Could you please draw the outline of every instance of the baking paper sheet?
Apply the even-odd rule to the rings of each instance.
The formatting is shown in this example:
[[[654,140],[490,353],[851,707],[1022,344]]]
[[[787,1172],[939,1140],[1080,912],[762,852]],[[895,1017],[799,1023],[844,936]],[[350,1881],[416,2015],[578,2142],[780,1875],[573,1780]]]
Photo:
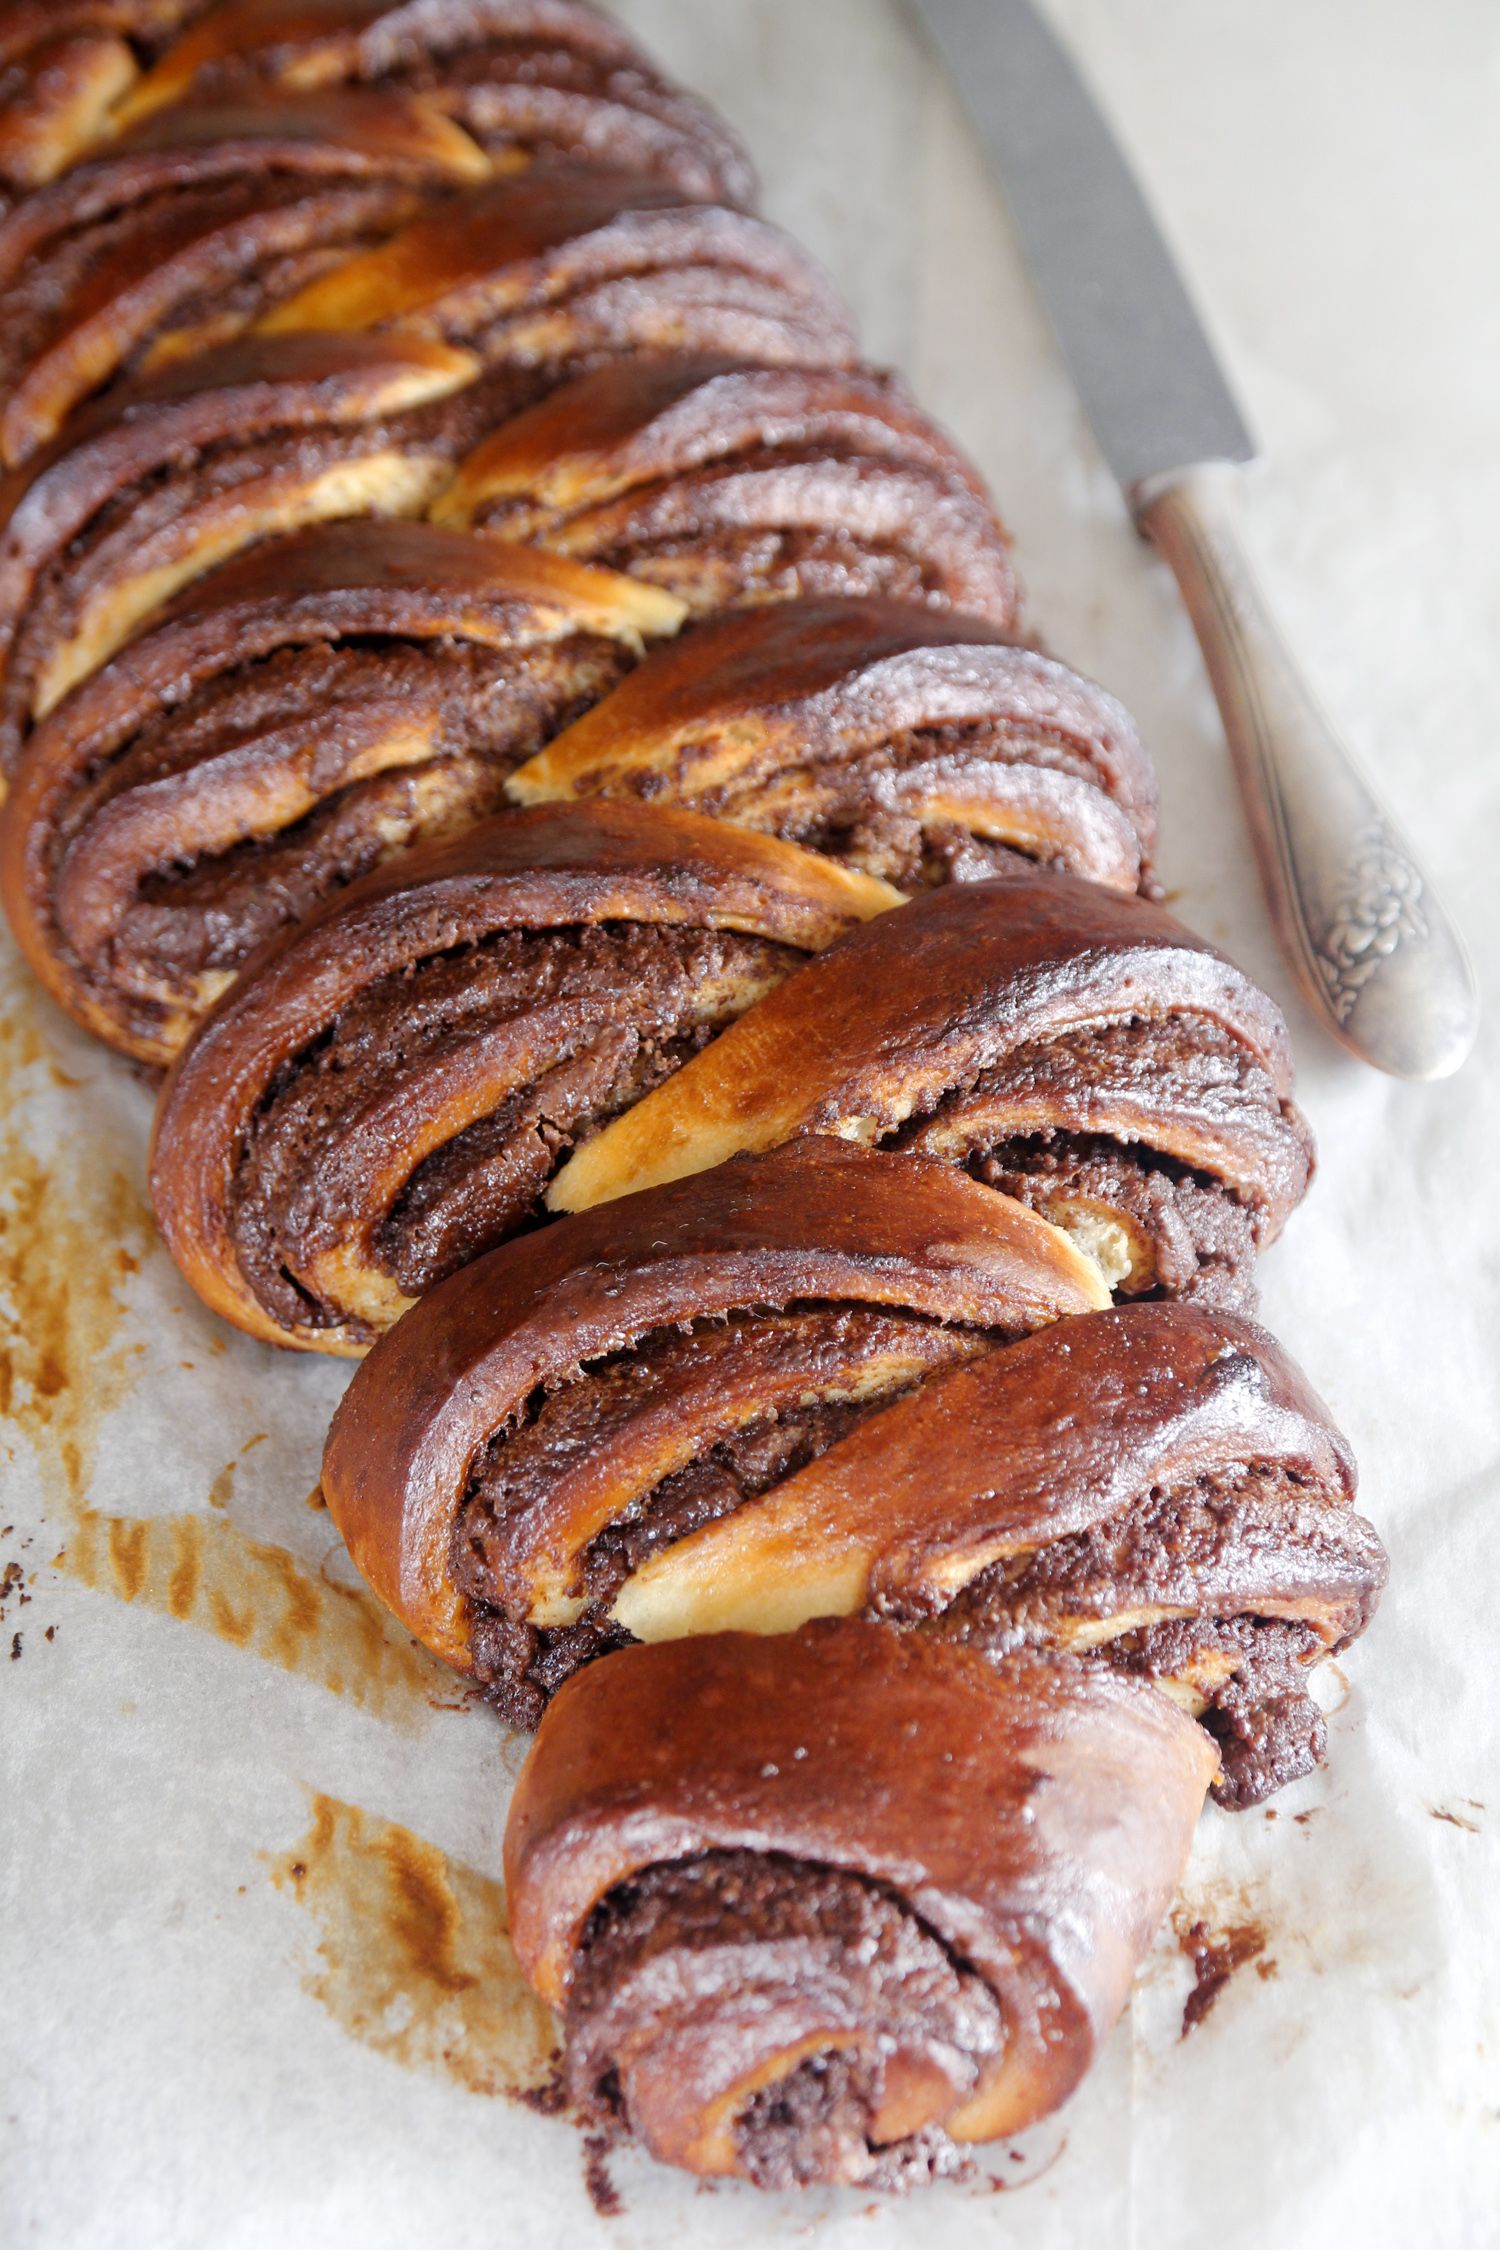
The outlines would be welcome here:
[[[261,1349],[201,1312],[154,1241],[142,1198],[149,1095],[4,967],[1,1278],[6,1451],[0,1566],[20,1565],[2,1606],[0,2241],[58,2250],[495,2245],[1008,2244],[1252,2250],[1287,2239],[1482,2250],[1500,2241],[1500,1719],[1493,1682],[1500,1583],[1500,1216],[1492,1123],[1500,1097],[1500,997],[1464,1078],[1429,1091],[1385,1083],[1335,1053],[1301,1013],[1270,944],[1196,651],[1163,569],[1136,544],[1054,359],[1003,217],[951,95],[889,0],[634,0],[619,12],[744,129],[762,163],[770,209],[819,249],[855,303],[873,354],[896,361],[979,457],[1018,533],[1035,616],[1056,648],[1132,704],[1164,775],[1167,874],[1185,917],[1228,947],[1288,1005],[1323,1164],[1314,1197],[1264,1271],[1264,1315],[1308,1366],[1362,1455],[1365,1502],[1393,1551],[1392,1589],[1375,1627],[1335,1675],[1329,1767],[1260,1814],[1205,1816],[1181,1917],[1245,1956],[1196,2030],[1181,2036],[1191,1968],[1168,1932],[1099,2071],[1062,2117],[992,2164],[1000,2186],[941,2189],[904,2205],[696,2189],[631,2155],[607,2162],[619,2215],[596,2212],[577,2134],[506,2092],[537,2078],[548,2029],[514,1978],[497,1875],[507,1791],[521,1751],[362,1596],[309,1492],[344,1368]],[[1500,940],[1496,728],[1500,176],[1493,125],[1500,28],[1489,0],[1061,0],[1056,14],[1089,64],[1204,293],[1273,465],[1246,498],[1251,535],[1296,638],[1491,970]]]

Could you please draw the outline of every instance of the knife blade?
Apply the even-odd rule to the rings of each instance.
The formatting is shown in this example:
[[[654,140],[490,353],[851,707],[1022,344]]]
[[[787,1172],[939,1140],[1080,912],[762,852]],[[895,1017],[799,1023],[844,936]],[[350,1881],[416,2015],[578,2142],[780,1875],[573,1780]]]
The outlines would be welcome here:
[[[1061,42],[1028,0],[914,0],[1002,183],[1031,273],[1094,432],[1142,531],[1158,547],[1176,576],[1220,707],[1274,929],[1312,1007],[1343,1046],[1378,1068],[1414,1080],[1446,1077],[1466,1059],[1478,1030],[1478,993],[1464,947],[1407,845],[1313,697],[1261,591],[1238,525],[1233,490],[1238,470],[1258,449],[1157,223],[1107,124]]]

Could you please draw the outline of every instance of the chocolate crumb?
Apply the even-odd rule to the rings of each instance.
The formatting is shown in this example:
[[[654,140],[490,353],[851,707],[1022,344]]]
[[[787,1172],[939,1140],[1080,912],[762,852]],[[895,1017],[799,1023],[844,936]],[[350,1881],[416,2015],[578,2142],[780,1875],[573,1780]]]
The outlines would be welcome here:
[[[49,1644],[55,1640],[57,1629],[56,1624],[47,1626],[44,1634],[44,1638]]]
[[[614,2145],[612,2136],[602,2132],[586,2134],[583,2145],[585,2186],[594,2209],[601,2217],[610,2218],[622,2215],[624,2208],[623,2200],[608,2171],[607,2161]]]
[[[1276,1962],[1265,1956],[1266,1932],[1257,1922],[1247,1922],[1216,1930],[1203,1919],[1174,1924],[1179,1945],[1193,1966],[1195,1982],[1184,2004],[1180,2037],[1184,2038],[1208,2016],[1234,1973],[1252,1961],[1257,1962],[1257,1973],[1264,1979],[1275,1974]]]
[[[10,1658],[12,1662],[19,1660],[22,1654],[22,1635],[20,1631],[16,1631],[13,1635],[11,1643]]]
[[[1467,1833],[1476,1834],[1480,1833],[1479,1823],[1447,1808],[1429,1807],[1430,1817],[1453,1826]]]
[[[562,2056],[560,2052],[555,2052],[550,2060],[547,2076],[538,2085],[521,2089],[518,2098],[525,2106],[543,2116],[558,2116],[567,2112],[568,2104]]]

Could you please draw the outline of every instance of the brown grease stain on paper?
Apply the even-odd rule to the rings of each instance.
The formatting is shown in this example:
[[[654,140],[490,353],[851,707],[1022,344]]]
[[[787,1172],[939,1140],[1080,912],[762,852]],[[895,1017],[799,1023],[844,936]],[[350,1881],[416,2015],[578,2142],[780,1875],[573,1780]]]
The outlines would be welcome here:
[[[25,987],[9,979],[0,995],[0,1420],[35,1451],[45,1507],[67,1540],[54,1567],[89,1588],[206,1631],[386,1717],[417,1726],[436,1704],[455,1701],[454,1676],[407,1636],[371,1594],[322,1576],[282,1546],[252,1539],[225,1516],[237,1467],[258,1436],[218,1475],[207,1497],[213,1513],[140,1518],[104,1515],[87,1505],[102,1424],[130,1392],[143,1347],[128,1340],[126,1286],[151,1250],[155,1234],[148,1206],[123,1171],[110,1169],[85,1139],[63,1135],[42,1161],[18,1127],[19,1111],[47,1072],[58,1075]]]
[[[63,1161],[42,1161],[20,1131],[16,1116],[29,1086],[48,1065],[45,1042],[23,994],[11,988],[0,995],[0,1414],[36,1448],[49,1506],[81,1502],[88,1486],[101,1419],[125,1397],[140,1348],[121,1341],[125,1284],[138,1270],[151,1241],[152,1224],[143,1199],[122,1170],[82,1162],[76,1147]]]
[[[478,2094],[532,2095],[551,2083],[558,2038],[555,2020],[524,1979],[509,1940],[503,1887],[406,1829],[338,1799],[316,1795],[309,1832],[287,1852],[271,1858],[271,1880],[309,1912],[318,1931],[318,1963],[304,1978],[305,1987],[349,2035],[398,2062],[441,2075]]]
[[[425,1722],[432,1709],[457,1702],[455,1676],[408,1637],[369,1592],[317,1574],[284,1547],[252,1539],[223,1517],[191,1514],[145,1518],[109,1516],[78,1508],[67,1546],[56,1560],[64,1574],[89,1587],[173,1617],[347,1698],[382,1718],[411,1725]]]

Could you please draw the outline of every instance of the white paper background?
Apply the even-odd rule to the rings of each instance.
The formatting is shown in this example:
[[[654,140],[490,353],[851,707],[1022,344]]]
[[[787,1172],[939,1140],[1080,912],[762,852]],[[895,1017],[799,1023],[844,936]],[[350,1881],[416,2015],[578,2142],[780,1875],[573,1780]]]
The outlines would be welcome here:
[[[742,127],[762,163],[769,207],[822,253],[855,303],[873,354],[895,360],[979,457],[1017,531],[1034,614],[1056,647],[1131,703],[1161,765],[1167,810],[1165,870],[1185,917],[1225,944],[1288,1005],[1323,1166],[1313,1199],[1265,1270],[1264,1314],[1305,1362],[1355,1440],[1394,1578],[1376,1629],[1351,1655],[1327,1772],[1263,1816],[1205,1818],[1189,1895],[1212,1922],[1258,1921],[1275,1974],[1242,1971],[1190,2039],[1177,2038],[1187,1970],[1167,1939],[1091,2086],[1011,2171],[1008,2196],[945,2189],[903,2206],[697,2191],[632,2157],[614,2164],[624,2216],[592,2214],[571,2129],[467,2088],[493,2042],[469,1987],[423,2044],[396,1989],[355,2037],[329,2002],[318,1920],[270,1868],[308,1829],[313,1792],[409,1830],[459,1865],[495,1876],[514,1748],[481,1713],[436,1709],[394,1637],[356,1663],[359,1616],[343,1596],[279,1593],[274,1545],[318,1568],[332,1533],[303,1503],[342,1373],[214,1333],[139,1217],[148,1097],[10,975],[4,1051],[12,1110],[0,1267],[15,1420],[0,1512],[32,1600],[4,1604],[1,1947],[0,2240],[65,2247],[500,2244],[1001,2243],[1246,2250],[1287,2238],[1484,2250],[1500,2241],[1500,1723],[1493,1684],[1500,1496],[1500,1205],[1492,1154],[1500,1043],[1496,654],[1500,622],[1499,17],[1476,0],[1058,0],[1057,8],[1169,220],[1271,456],[1246,505],[1263,569],[1318,682],[1418,841],[1493,985],[1482,1048],[1460,1082],[1426,1091],[1384,1083],[1334,1052],[1300,1012],[1270,945],[1196,652],[1163,569],[1136,544],[1051,352],[1002,212],[949,95],[894,0],[633,0],[619,12]],[[80,1499],[102,1516],[196,1519],[149,1537],[80,1520]]]

